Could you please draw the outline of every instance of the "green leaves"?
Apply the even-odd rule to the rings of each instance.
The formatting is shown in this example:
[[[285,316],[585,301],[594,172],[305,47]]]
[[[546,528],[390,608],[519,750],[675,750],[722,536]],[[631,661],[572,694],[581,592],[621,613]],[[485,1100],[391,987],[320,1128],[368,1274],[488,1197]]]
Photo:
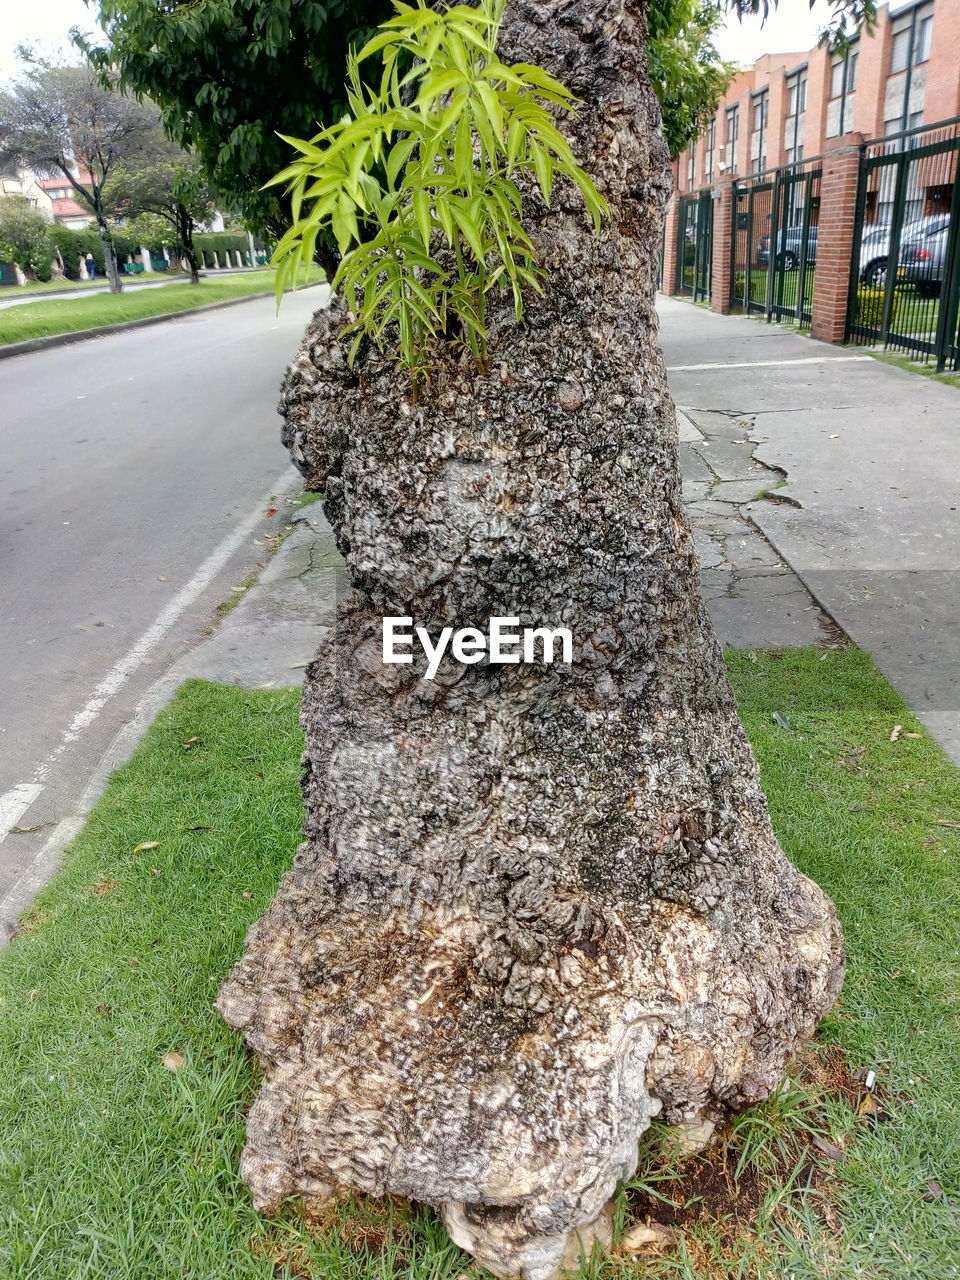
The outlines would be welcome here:
[[[487,0],[440,10],[393,0],[397,12],[348,63],[349,115],[309,140],[285,138],[298,154],[272,181],[286,184],[295,220],[275,251],[278,298],[300,270],[311,263],[318,236],[332,230],[342,255],[334,286],[342,290],[352,314],[353,360],[365,336],[382,350],[397,345],[400,364],[416,374],[428,366],[431,347],[440,340],[461,345],[481,367],[486,359],[485,297],[491,290],[511,290],[517,318],[522,316],[524,291],[540,288],[543,274],[522,223],[522,198],[514,177],[532,173],[549,204],[557,176],[575,184],[598,231],[606,204],[556,125],[556,113],[575,109],[574,95],[542,69],[526,64],[505,65],[495,53],[504,0]],[[377,89],[363,83],[359,67],[378,53],[383,67]]]

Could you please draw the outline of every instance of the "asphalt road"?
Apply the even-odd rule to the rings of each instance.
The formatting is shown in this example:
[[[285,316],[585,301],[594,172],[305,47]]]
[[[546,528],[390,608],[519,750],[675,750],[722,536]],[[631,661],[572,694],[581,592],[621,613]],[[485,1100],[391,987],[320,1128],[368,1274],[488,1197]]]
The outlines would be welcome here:
[[[267,555],[265,540],[284,522],[284,497],[299,490],[298,478],[280,444],[276,405],[279,380],[313,310],[325,301],[326,289],[312,288],[286,298],[278,317],[269,298],[107,337],[0,361],[0,837],[0,900],[59,820],[69,816],[97,763],[144,693],[204,633],[216,607]]]

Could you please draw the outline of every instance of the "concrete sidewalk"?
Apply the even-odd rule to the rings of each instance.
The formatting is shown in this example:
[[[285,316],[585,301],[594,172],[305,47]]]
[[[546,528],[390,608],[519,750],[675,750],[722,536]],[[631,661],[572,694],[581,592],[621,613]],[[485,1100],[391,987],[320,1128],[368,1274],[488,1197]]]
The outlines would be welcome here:
[[[662,297],[658,306],[672,394],[694,426],[707,434],[719,427],[783,479],[767,499],[747,502],[742,509],[826,611],[860,647],[865,649],[956,761],[960,755],[960,391],[885,364],[853,350],[837,349],[753,319],[720,316],[689,304]]]

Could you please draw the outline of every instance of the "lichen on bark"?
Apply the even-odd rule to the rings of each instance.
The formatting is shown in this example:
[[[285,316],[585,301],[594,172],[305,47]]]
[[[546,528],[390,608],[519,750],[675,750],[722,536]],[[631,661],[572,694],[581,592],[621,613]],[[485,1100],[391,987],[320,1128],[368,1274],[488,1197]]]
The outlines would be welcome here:
[[[368,349],[348,368],[337,305],[315,317],[283,384],[284,443],[324,499],[352,584],[305,683],[305,842],[220,995],[219,1008],[259,1055],[266,1078],[250,1114],[242,1171],[262,1209],[293,1193],[322,1201],[349,1189],[405,1196],[437,1206],[454,1238],[497,1275],[549,1280],[595,1238],[609,1239],[608,1199],[636,1166],[638,1137],[654,1115],[692,1127],[766,1096],[837,994],[843,969],[840,931],[830,902],[780,851],[701,595],[692,538],[681,508],[675,421],[657,338],[653,296],[669,165],[644,67],[644,6],[634,0],[508,0],[502,40],[505,59],[540,63],[581,96],[581,111],[563,127],[611,207],[599,241],[573,192],[557,191],[552,209],[528,200],[530,223],[549,282],[517,326],[507,301],[490,303],[490,368],[482,372],[443,353],[416,398],[390,359]],[[427,628],[485,626],[490,616],[518,616],[523,626],[568,626],[575,637],[572,664],[461,666],[447,657],[431,682],[422,657],[406,667],[381,662],[382,616],[409,615]]]

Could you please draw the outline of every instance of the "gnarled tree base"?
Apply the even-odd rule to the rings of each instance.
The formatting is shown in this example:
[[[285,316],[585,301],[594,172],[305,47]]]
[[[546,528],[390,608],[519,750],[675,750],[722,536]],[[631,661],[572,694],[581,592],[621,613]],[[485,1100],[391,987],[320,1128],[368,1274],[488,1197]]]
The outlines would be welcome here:
[[[619,671],[615,694],[602,674],[460,667],[430,685],[414,669],[379,664],[379,630],[357,600],[342,607],[339,623],[309,676],[306,698],[308,836],[274,903],[250,933],[244,958],[220,996],[220,1010],[261,1056],[267,1079],[251,1113],[242,1171],[262,1209],[295,1192],[320,1200],[350,1189],[409,1197],[438,1206],[454,1238],[497,1275],[547,1280],[606,1228],[604,1209],[617,1184],[635,1169],[639,1136],[656,1113],[676,1123],[715,1118],[767,1095],[782,1077],[785,1063],[835,998],[841,971],[839,929],[825,895],[783,857],[771,832],[746,743],[722,684],[712,712],[700,705],[694,723],[645,724],[628,710],[647,680],[640,668]],[[533,731],[535,708],[546,701],[556,712]]]
[[[654,1114],[693,1127],[766,1096],[837,994],[842,968],[840,931],[826,896],[791,865],[778,847],[699,588],[698,567],[681,504],[675,420],[658,345],[652,295],[669,167],[645,74],[643,0],[507,0],[503,56],[542,64],[581,97],[580,113],[563,127],[611,206],[599,241],[570,193],[555,189],[551,209],[531,197],[526,218],[550,283],[515,325],[509,299],[489,297],[491,371],[479,372],[441,352],[417,398],[391,361],[368,350],[348,369],[336,308],[313,323],[284,384],[285,444],[324,500],[354,587],[307,678],[303,715],[307,738],[305,842],[219,999],[222,1012],[260,1056],[267,1079],[251,1111],[242,1171],[264,1209],[293,1193],[320,1200],[349,1189],[408,1197],[437,1206],[455,1238],[496,1275],[548,1280],[609,1229],[604,1206],[637,1163],[638,1139]],[[553,665],[462,665],[447,657],[431,681],[423,657],[404,667],[382,664],[383,615],[409,615],[435,637],[441,626],[487,628],[488,618],[517,616],[524,627],[569,627],[574,660]]]

